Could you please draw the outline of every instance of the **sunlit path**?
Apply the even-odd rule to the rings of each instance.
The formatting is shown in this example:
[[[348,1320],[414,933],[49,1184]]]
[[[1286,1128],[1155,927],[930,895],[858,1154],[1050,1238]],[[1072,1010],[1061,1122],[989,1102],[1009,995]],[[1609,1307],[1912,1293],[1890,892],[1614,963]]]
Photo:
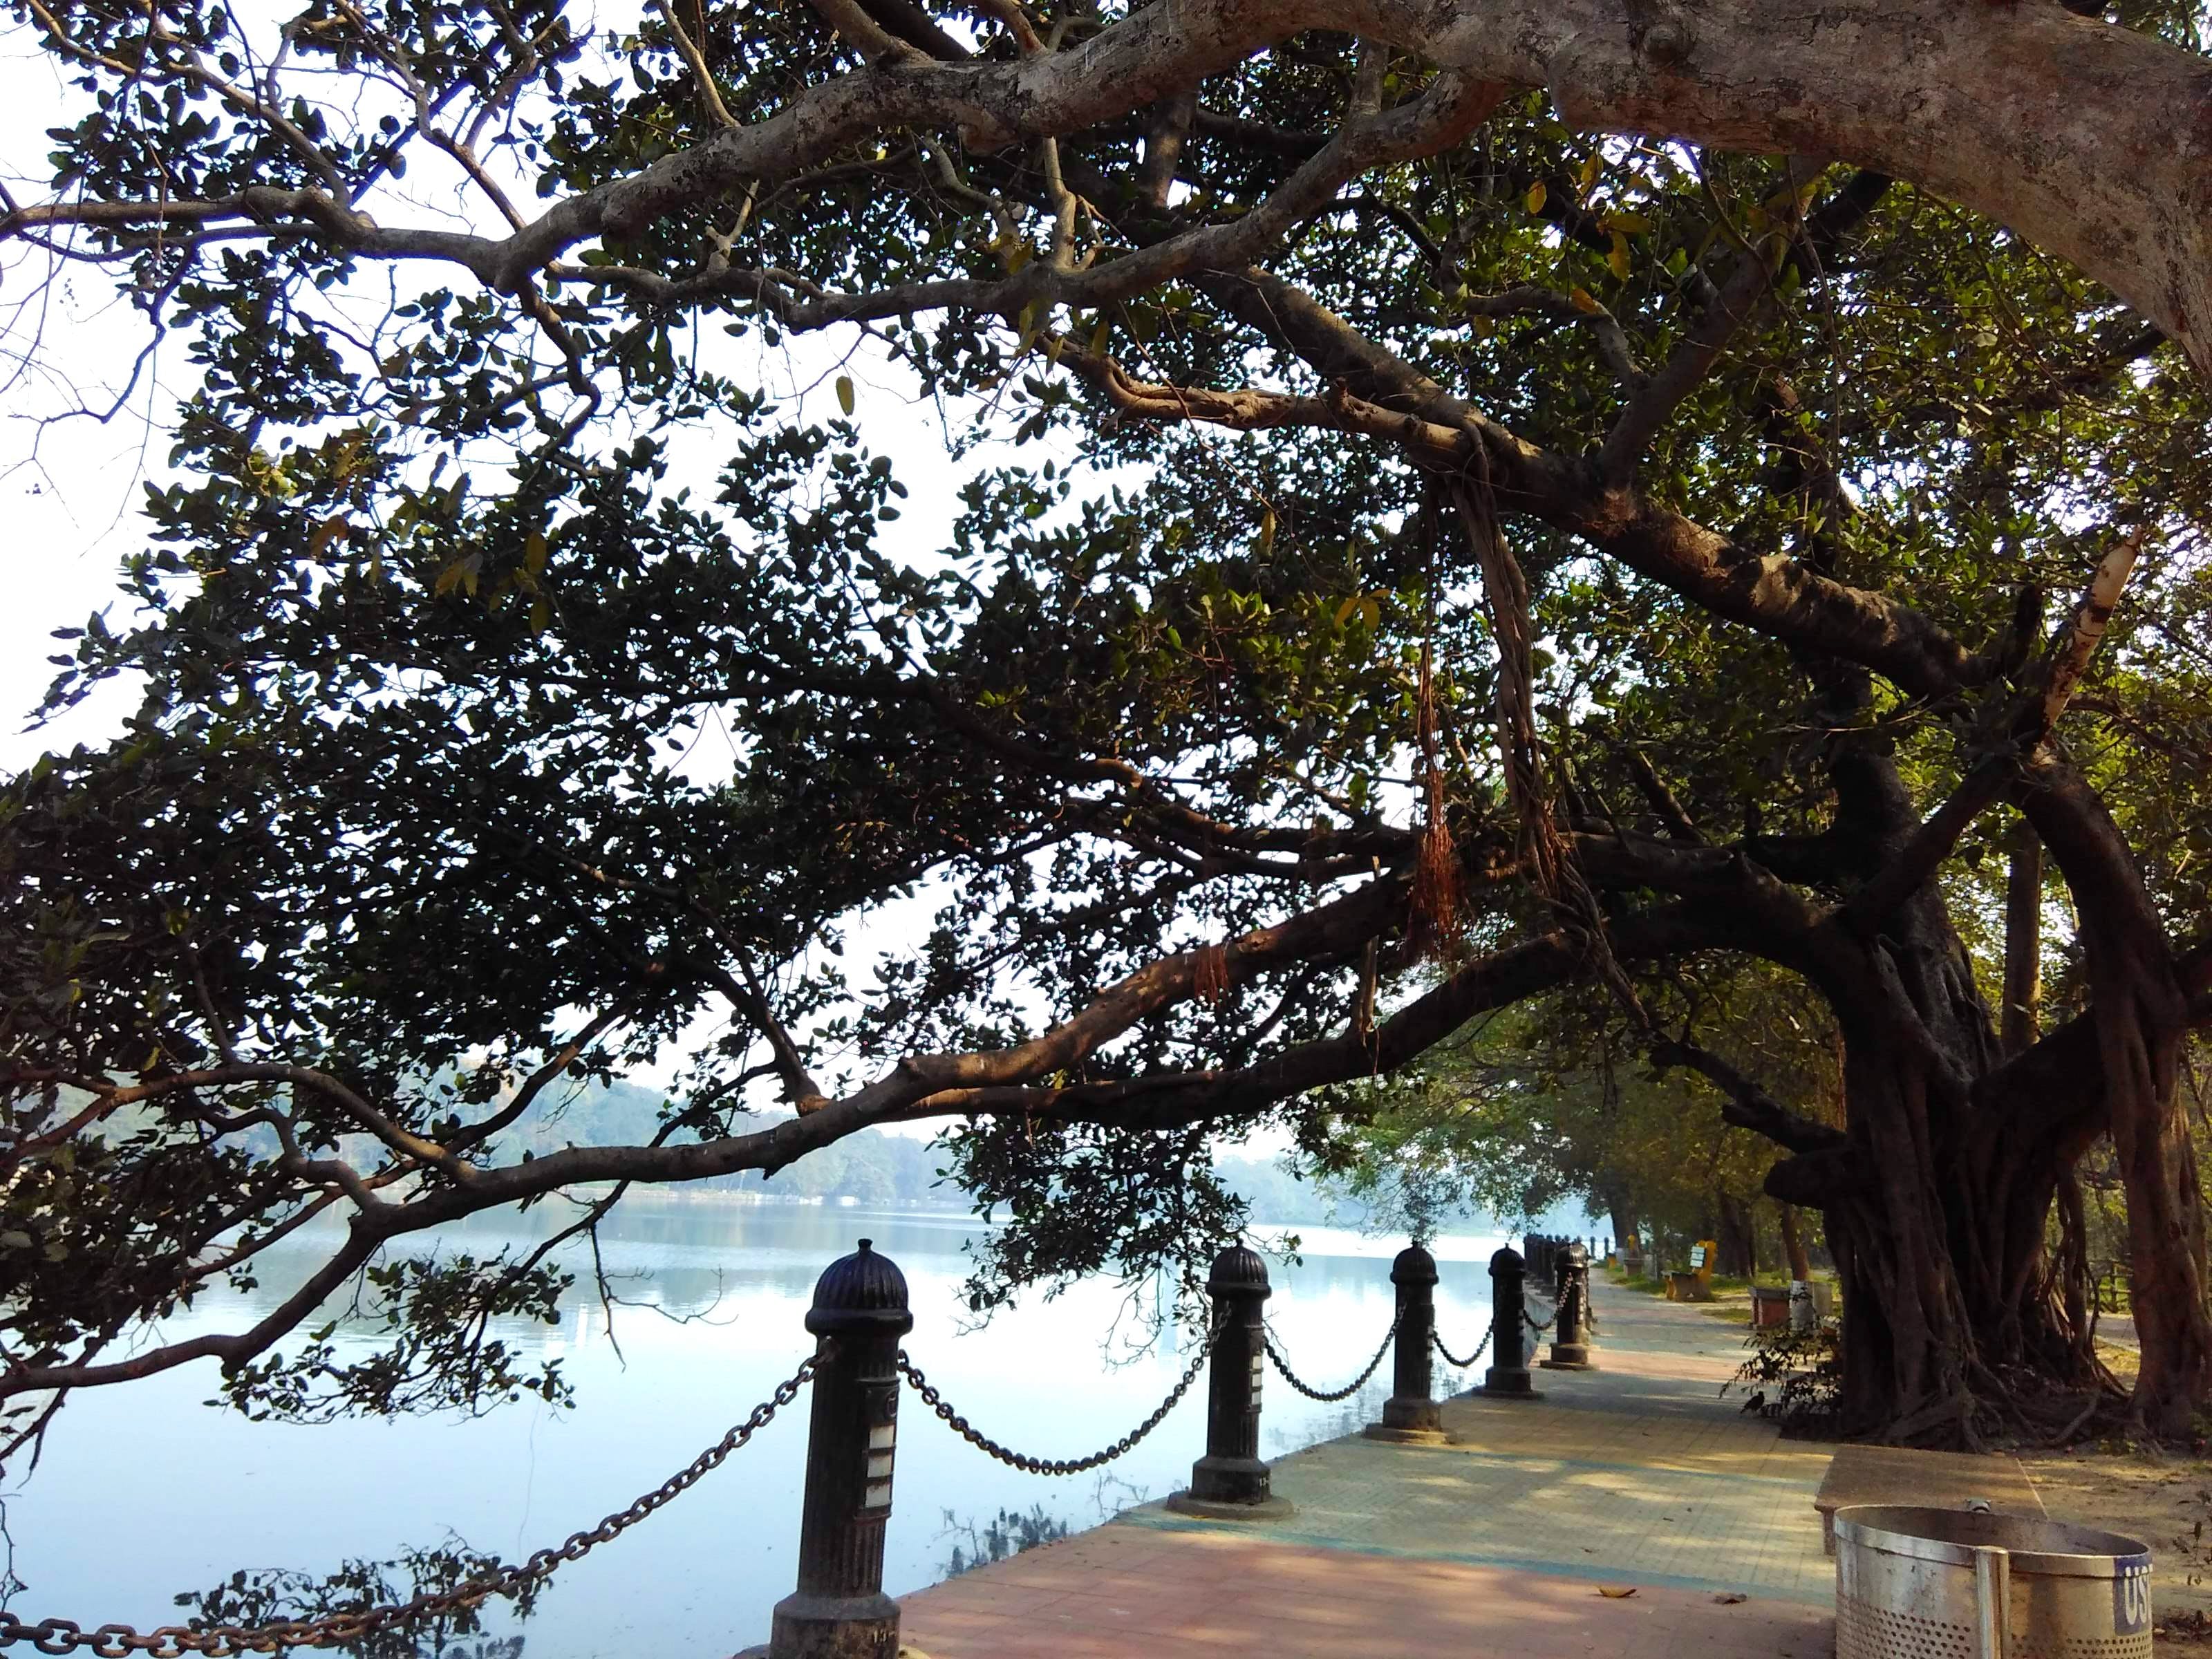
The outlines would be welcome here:
[[[1813,1503],[1829,1449],[1790,1442],[1718,1391],[1740,1358],[1741,1333],[1698,1312],[1598,1285],[1592,1289],[1600,1329],[1626,1346],[1601,1348],[1597,1372],[1539,1374],[1542,1401],[1515,1403],[1462,1395],[1443,1406],[1450,1446],[1422,1449],[1343,1437],[1277,1462],[1273,1489],[1297,1507],[1286,1519],[1233,1526],[1194,1522],[1148,1504],[1096,1531],[917,1594],[905,1602],[907,1642],[939,1659],[1126,1653],[1165,1642],[1211,1653],[1353,1658],[1438,1652],[1534,1656],[1698,1650],[1718,1656],[1811,1656],[1826,1650],[1833,1583]]]

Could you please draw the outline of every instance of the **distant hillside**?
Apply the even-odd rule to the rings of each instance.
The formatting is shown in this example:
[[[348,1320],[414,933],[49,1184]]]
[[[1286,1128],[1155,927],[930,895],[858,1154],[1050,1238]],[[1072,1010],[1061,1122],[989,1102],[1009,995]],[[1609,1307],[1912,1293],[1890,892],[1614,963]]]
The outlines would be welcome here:
[[[970,1206],[967,1194],[938,1178],[943,1154],[922,1139],[865,1130],[812,1153],[765,1182],[757,1172],[710,1179],[699,1186],[790,1198],[850,1199],[872,1206]],[[568,1146],[636,1144],[649,1140],[659,1128],[665,1093],[634,1083],[584,1081],[554,1086],[524,1125],[500,1138],[501,1150],[542,1156]],[[1369,1217],[1369,1206],[1336,1189],[1302,1181],[1272,1160],[1231,1155],[1217,1162],[1223,1183],[1249,1203],[1253,1220],[1262,1224],[1360,1226]],[[112,1127],[125,1133],[151,1126],[151,1109],[133,1107],[117,1115]],[[732,1121],[737,1131],[768,1127],[780,1119],[768,1115],[738,1114]],[[245,1141],[264,1156],[276,1152],[273,1134],[257,1129]]]
[[[963,1191],[938,1179],[943,1155],[921,1139],[866,1130],[812,1153],[764,1183],[757,1173],[720,1178],[701,1184],[795,1197],[847,1198],[871,1205],[917,1204],[969,1207]],[[538,1155],[568,1146],[631,1143],[648,1139],[658,1128],[664,1094],[643,1085],[581,1083],[541,1115],[520,1144]],[[1231,1157],[1218,1164],[1225,1185],[1251,1205],[1254,1219],[1266,1224],[1359,1225],[1368,1212],[1358,1201],[1303,1182],[1270,1160]],[[738,1129],[769,1127],[776,1119],[754,1114],[737,1120]]]
[[[966,1205],[963,1193],[936,1183],[941,1157],[922,1140],[865,1130],[805,1157],[765,1182],[757,1172],[714,1178],[697,1184],[710,1188],[742,1188],[790,1198],[849,1198],[869,1205]],[[519,1143],[537,1155],[568,1146],[630,1144],[648,1140],[659,1127],[665,1092],[623,1081],[604,1085],[588,1081],[561,1092],[547,1110],[533,1113],[530,1130]],[[779,1119],[767,1115],[738,1114],[732,1125],[738,1133],[771,1127]]]
[[[1253,1219],[1258,1223],[1302,1225],[1331,1224],[1357,1229],[1366,1222],[1370,1211],[1366,1204],[1332,1187],[1301,1180],[1274,1161],[1227,1156],[1217,1160],[1217,1170],[1224,1185],[1249,1204]]]

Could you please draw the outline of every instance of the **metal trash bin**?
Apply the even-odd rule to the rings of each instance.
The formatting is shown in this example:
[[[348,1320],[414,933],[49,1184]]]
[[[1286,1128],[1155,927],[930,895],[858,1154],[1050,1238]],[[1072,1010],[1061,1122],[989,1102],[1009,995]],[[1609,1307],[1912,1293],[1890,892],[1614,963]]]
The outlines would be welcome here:
[[[1835,1511],[1838,1659],[2148,1659],[2152,1651],[2149,1548],[2134,1538],[2050,1521],[1978,1510],[1858,1504]]]

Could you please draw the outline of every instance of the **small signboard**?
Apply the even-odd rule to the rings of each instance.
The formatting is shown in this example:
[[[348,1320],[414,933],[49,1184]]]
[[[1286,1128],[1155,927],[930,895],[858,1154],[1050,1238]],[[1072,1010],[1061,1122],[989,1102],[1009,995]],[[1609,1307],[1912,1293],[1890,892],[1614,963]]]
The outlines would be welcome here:
[[[2122,1559],[2114,1578],[2114,1621],[2116,1634],[2122,1637],[2146,1632],[2151,1625],[2150,1560],[2146,1556]]]

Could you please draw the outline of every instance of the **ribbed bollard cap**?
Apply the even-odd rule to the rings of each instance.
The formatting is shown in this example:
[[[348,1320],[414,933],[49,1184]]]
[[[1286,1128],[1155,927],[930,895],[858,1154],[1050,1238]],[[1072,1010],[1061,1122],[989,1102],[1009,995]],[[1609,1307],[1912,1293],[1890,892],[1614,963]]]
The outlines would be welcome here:
[[[1433,1285],[1438,1282],[1439,1273],[1432,1254],[1416,1243],[1400,1252],[1394,1261],[1389,1277],[1394,1285]]]
[[[1525,1263],[1522,1255],[1509,1245],[1495,1252],[1490,1261],[1489,1269],[1492,1277],[1504,1276],[1521,1277],[1525,1275]]]
[[[1565,1253],[1567,1261],[1575,1266],[1586,1268],[1590,1259],[1590,1252],[1582,1243],[1575,1242],[1569,1245]]]
[[[832,1263],[817,1279],[811,1306],[805,1318],[805,1329],[817,1335],[866,1332],[902,1334],[911,1329],[915,1322],[908,1304],[908,1288],[902,1274],[893,1261],[873,1251],[872,1240],[862,1238],[855,1252]]]
[[[1222,1250],[1212,1261],[1207,1285],[1208,1291],[1268,1291],[1268,1279],[1265,1260],[1255,1252],[1240,1243]]]

